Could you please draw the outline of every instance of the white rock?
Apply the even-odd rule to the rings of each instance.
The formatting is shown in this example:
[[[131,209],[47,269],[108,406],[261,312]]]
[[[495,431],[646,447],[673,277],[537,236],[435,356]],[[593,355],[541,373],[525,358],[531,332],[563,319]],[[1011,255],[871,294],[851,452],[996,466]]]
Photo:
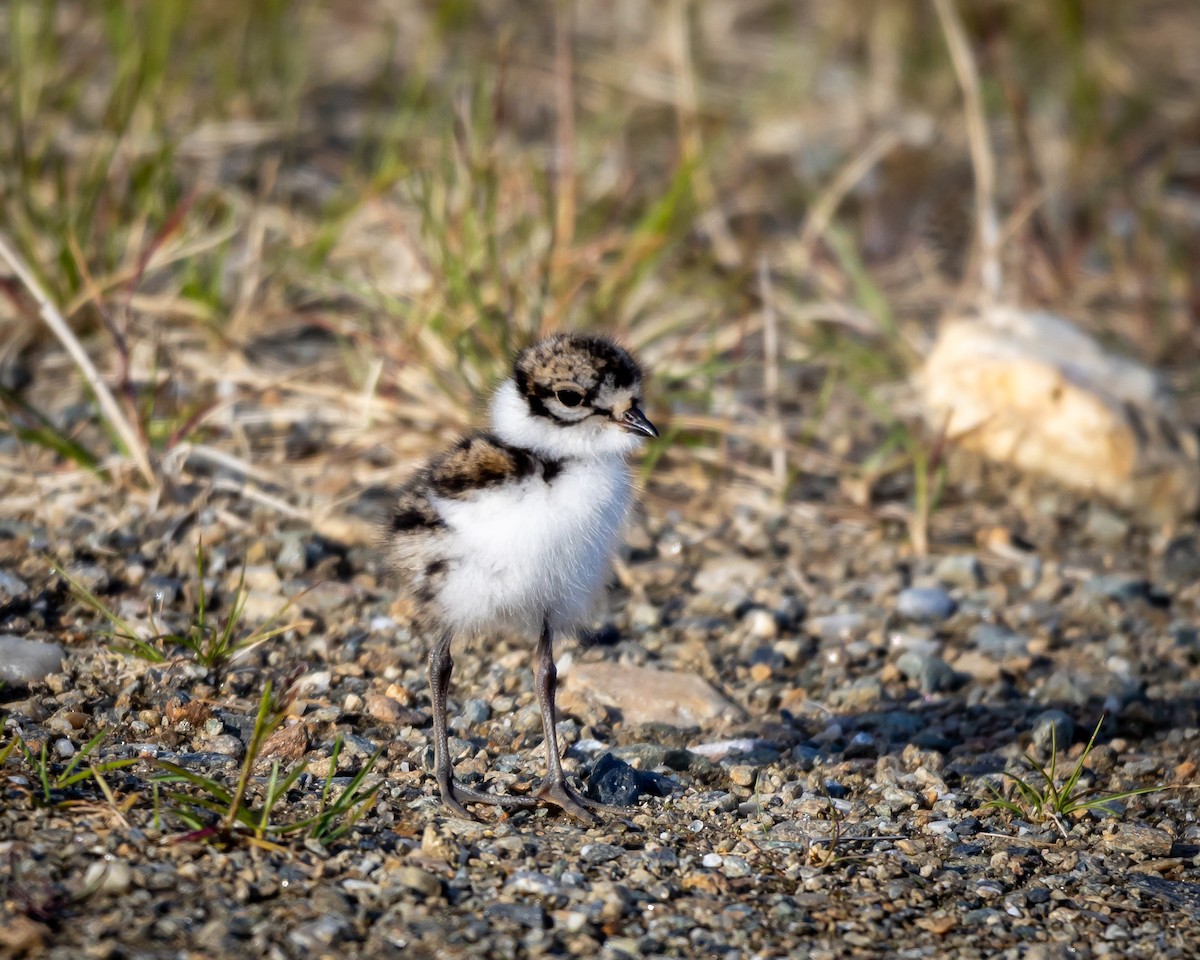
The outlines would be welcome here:
[[[1002,307],[990,310],[980,319],[957,319],[944,325],[918,378],[927,420],[936,431],[945,428],[952,441],[987,457],[1052,478],[1078,491],[1099,495],[1151,522],[1167,522],[1192,514],[1200,504],[1200,443],[1194,430],[1181,420],[1177,409],[1153,371],[1132,360],[1107,353],[1099,343],[1055,314]]]
[[[132,871],[127,863],[117,859],[106,858],[91,863],[85,872],[83,880],[84,889],[96,894],[122,895],[128,892],[132,884]]]

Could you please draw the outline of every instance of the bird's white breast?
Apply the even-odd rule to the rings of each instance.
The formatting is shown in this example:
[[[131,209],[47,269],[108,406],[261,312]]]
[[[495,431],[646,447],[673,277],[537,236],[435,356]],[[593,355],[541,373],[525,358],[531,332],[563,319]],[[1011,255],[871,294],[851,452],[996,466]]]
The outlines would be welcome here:
[[[570,628],[586,617],[601,586],[631,500],[631,479],[623,457],[605,457],[566,461],[550,483],[538,477],[485,489],[464,500],[438,500],[437,507],[452,534],[446,580],[437,597],[448,622],[461,631],[473,631],[499,620],[534,631],[546,615],[555,629]]]

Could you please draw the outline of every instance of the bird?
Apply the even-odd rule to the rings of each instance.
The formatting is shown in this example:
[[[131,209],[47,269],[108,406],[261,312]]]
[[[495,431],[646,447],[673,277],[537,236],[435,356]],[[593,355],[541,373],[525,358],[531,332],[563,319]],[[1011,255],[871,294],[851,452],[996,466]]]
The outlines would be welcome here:
[[[433,724],[434,770],[442,804],[456,816],[471,818],[465,803],[515,808],[551,805],[583,823],[596,823],[606,808],[580,793],[564,776],[556,735],[554,640],[584,624],[603,585],[634,495],[629,458],[646,440],[660,435],[643,411],[645,374],[635,356],[610,338],[567,331],[549,336],[520,351],[490,401],[490,428],[466,435],[423,465],[398,489],[384,534],[388,561],[402,593],[411,601],[414,633],[428,638],[428,672]],[[504,795],[470,787],[454,779],[447,734],[447,702],[453,668],[452,645],[460,638],[480,637],[495,629],[515,629],[537,638],[533,672],[544,732],[547,772],[538,790],[529,796]]]

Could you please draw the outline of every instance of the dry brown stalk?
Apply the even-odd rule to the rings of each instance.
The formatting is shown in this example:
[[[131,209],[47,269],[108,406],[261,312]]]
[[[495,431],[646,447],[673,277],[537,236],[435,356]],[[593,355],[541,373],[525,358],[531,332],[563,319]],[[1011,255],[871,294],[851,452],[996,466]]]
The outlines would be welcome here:
[[[976,211],[980,248],[982,293],[986,302],[996,302],[1000,297],[1002,282],[999,252],[1000,231],[995,199],[996,180],[995,161],[988,135],[981,94],[978,68],[953,0],[932,0],[946,39],[957,80],[963,93],[969,145],[974,176]]]
[[[0,233],[0,258],[6,262],[37,304],[41,317],[62,344],[93,391],[104,417],[125,446],[145,480],[153,485],[156,481],[146,448],[137,432],[126,417],[88,355],[54,303],[43,289],[30,269],[5,236]]]

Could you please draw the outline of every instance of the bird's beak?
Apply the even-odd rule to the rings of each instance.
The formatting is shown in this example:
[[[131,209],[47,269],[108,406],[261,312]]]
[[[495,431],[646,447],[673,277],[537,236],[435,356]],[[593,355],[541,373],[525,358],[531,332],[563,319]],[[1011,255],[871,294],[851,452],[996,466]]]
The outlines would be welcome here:
[[[659,433],[652,423],[651,423],[636,404],[631,406],[622,419],[620,424],[629,432],[653,438],[659,437]]]

